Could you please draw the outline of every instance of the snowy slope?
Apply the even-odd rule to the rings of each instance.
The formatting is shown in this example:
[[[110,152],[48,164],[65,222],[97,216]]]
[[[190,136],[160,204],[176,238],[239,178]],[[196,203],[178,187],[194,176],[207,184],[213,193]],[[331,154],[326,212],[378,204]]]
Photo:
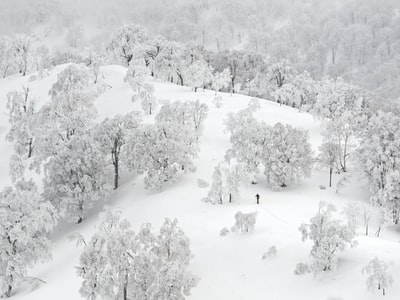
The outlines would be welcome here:
[[[201,152],[195,162],[197,169],[195,173],[183,175],[176,184],[170,185],[161,194],[145,190],[142,178],[131,179],[128,174],[122,174],[121,186],[104,204],[120,209],[136,230],[143,222],[151,222],[158,231],[165,217],[178,218],[180,225],[190,239],[194,258],[191,265],[192,271],[201,278],[197,287],[193,289],[191,299],[201,300],[210,299],[249,299],[253,300],[264,299],[363,299],[379,299],[380,295],[367,292],[365,286],[366,277],[361,274],[361,270],[374,256],[395,264],[394,274],[395,282],[385,299],[400,299],[400,280],[396,281],[400,274],[400,248],[398,233],[388,229],[384,230],[381,238],[358,236],[358,248],[347,250],[341,254],[338,269],[315,278],[311,275],[295,276],[294,271],[297,262],[308,262],[311,244],[302,242],[298,227],[315,213],[320,200],[331,202],[340,208],[349,201],[359,201],[367,205],[367,195],[354,174],[351,188],[347,186],[337,195],[334,188],[322,190],[318,186],[328,184],[328,171],[314,171],[312,178],[304,181],[301,185],[289,188],[282,192],[273,192],[264,182],[261,176],[258,185],[243,186],[241,203],[218,206],[201,202],[208,190],[197,187],[197,178],[210,182],[214,166],[223,159],[224,154],[229,145],[229,135],[224,132],[224,120],[227,114],[246,107],[251,98],[244,96],[223,94],[223,108],[217,109],[213,104],[214,92],[209,91],[194,93],[189,88],[153,81],[157,98],[175,100],[199,100],[207,104],[210,109],[201,140]],[[54,232],[53,260],[35,267],[29,274],[47,281],[45,285],[32,292],[25,287],[15,290],[14,299],[80,299],[78,291],[81,283],[74,268],[78,263],[81,250],[66,237],[73,232],[80,232],[88,239],[93,232],[102,203],[92,211],[83,224],[75,225],[61,223]],[[27,79],[18,77],[0,80],[0,188],[8,184],[8,160],[12,152],[12,145],[4,140],[9,126],[5,112],[7,92],[25,84],[29,84],[40,105],[49,100],[47,93],[63,65],[51,71],[49,76],[43,79],[27,83]],[[140,109],[140,103],[131,103],[132,92],[124,80],[126,69],[118,66],[102,67],[103,79],[111,87],[96,100],[99,121],[106,117]],[[314,152],[321,142],[320,125],[309,115],[287,107],[263,100],[256,117],[272,125],[277,122],[288,123],[308,130]],[[249,234],[232,234],[221,238],[218,233],[222,228],[232,226],[234,221],[233,215],[239,210],[245,212],[258,211],[258,216],[255,231]],[[261,260],[262,254],[272,245],[277,246],[278,254],[273,258]],[[261,196],[261,204],[256,206],[254,196],[258,192]]]

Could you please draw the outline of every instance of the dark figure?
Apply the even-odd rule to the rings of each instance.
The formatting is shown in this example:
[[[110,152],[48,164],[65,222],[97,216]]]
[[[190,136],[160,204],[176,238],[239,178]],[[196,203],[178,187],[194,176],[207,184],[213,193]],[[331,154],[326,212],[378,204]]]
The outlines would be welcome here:
[[[260,195],[258,193],[254,196],[256,197],[257,204],[259,204]]]

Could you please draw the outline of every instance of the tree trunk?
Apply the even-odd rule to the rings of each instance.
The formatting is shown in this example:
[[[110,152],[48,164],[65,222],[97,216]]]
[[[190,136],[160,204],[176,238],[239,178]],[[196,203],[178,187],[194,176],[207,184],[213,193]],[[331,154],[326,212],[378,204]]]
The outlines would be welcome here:
[[[114,139],[114,143],[113,148],[111,152],[112,160],[112,162],[114,166],[114,190],[116,190],[119,186],[119,151],[118,144],[119,140],[118,139]]]
[[[129,66],[132,59],[133,59],[133,55],[127,55],[126,57],[128,67]],[[125,53],[125,50],[124,51]]]
[[[376,237],[379,237],[381,229],[381,225],[380,225],[377,230],[376,233]]]
[[[198,87],[195,87],[194,90],[195,94],[197,91]]]
[[[118,188],[119,184],[119,159],[118,154],[116,149],[113,154],[114,158],[113,160],[114,170],[114,190],[116,190]]]
[[[230,192],[229,197],[229,203],[232,203],[232,194]]]
[[[83,203],[84,202],[80,201],[79,206],[79,212],[80,214],[78,219],[77,224],[79,224],[83,222]]]
[[[3,78],[5,78],[7,74],[9,67],[9,66],[8,64],[3,73]]]
[[[182,75],[178,73],[178,75],[177,73],[179,79],[179,83],[182,87],[184,84]]]
[[[28,147],[28,157],[29,159],[32,155],[33,148],[32,143],[33,143],[32,138],[29,140]]]
[[[128,272],[126,270],[125,280],[123,292],[123,300],[127,300],[128,299],[127,294],[128,277]]]
[[[7,290],[4,294],[4,296],[7,296],[5,297],[10,298],[11,297],[12,285],[9,284],[7,288]]]
[[[330,175],[329,180],[329,187],[333,186],[332,185],[332,177],[333,169],[334,168],[330,167],[330,173],[329,177]]]
[[[114,189],[117,189],[119,185],[119,166],[117,161],[114,165],[115,174],[114,175]]]
[[[23,76],[26,76],[27,70],[27,62],[25,58],[24,63]]]
[[[347,153],[347,149],[348,139],[350,138],[346,137],[345,136],[344,145],[343,161],[343,168],[342,166],[343,172],[347,172],[346,164],[347,156],[348,156]]]
[[[9,284],[7,290],[5,294],[6,297],[10,297],[11,295],[12,290],[12,286],[10,285]]]

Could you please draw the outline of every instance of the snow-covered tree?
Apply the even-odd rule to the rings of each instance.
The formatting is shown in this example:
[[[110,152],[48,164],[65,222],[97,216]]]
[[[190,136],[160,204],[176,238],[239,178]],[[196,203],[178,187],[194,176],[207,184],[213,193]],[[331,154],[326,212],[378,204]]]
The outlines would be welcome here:
[[[127,299],[130,269],[130,262],[134,253],[136,247],[135,242],[135,235],[128,221],[121,218],[119,214],[107,210],[101,216],[102,220],[98,226],[96,232],[88,242],[84,241],[85,247],[81,255],[80,260],[79,267],[77,267],[78,275],[83,278],[80,294],[88,299],[104,298],[121,299]]]
[[[98,84],[104,77],[104,76],[101,71],[100,67],[105,63],[106,59],[104,54],[97,52],[92,48],[88,48],[86,57],[84,60],[85,65],[91,70],[94,76],[94,84]]]
[[[262,258],[263,260],[267,258],[271,258],[276,256],[277,255],[277,251],[276,246],[272,246],[263,254]]]
[[[156,109],[158,105],[158,101],[154,95],[154,89],[153,85],[145,84],[143,89],[139,94],[139,98],[142,99],[141,104],[143,111],[147,114],[152,115]]]
[[[382,294],[385,295],[387,289],[393,284],[393,279],[392,275],[388,272],[388,268],[385,262],[375,257],[368,265],[362,269],[362,273],[369,275],[366,284],[369,290],[373,291],[377,289],[382,290]]]
[[[193,88],[194,92],[197,92],[198,88],[205,88],[212,83],[213,77],[212,72],[212,68],[208,65],[206,61],[202,60],[196,60],[188,66],[185,72],[186,76],[186,82],[189,86]]]
[[[178,219],[171,220],[166,218],[160,230],[158,238],[158,255],[163,258],[167,261],[174,261],[184,265],[188,265],[191,258],[190,245],[189,239],[187,237],[184,233],[182,229],[178,227]]]
[[[323,271],[327,271],[335,269],[337,265],[338,257],[339,252],[344,250],[348,244],[352,247],[356,245],[354,238],[355,235],[353,230],[347,225],[342,224],[338,219],[334,219],[333,213],[337,210],[334,205],[323,202],[320,202],[317,214],[311,218],[309,224],[302,224],[299,229],[302,234],[302,241],[309,239],[314,243],[310,254],[313,259],[312,263],[310,265],[310,269],[316,274]]]
[[[224,193],[223,181],[222,172],[220,164],[218,164],[214,169],[213,175],[212,178],[212,182],[209,193],[208,192],[207,200],[214,204],[216,203],[221,204],[223,203]]]
[[[362,107],[365,97],[364,92],[358,87],[345,83],[341,77],[335,80],[328,78],[323,78],[317,86],[317,94],[313,113],[319,118],[322,119],[336,120],[346,112],[357,112],[358,109]]]
[[[337,170],[341,172],[346,172],[348,168],[348,162],[355,148],[356,142],[356,135],[360,128],[360,124],[358,120],[358,116],[348,110],[340,116],[333,120],[327,121],[325,129],[323,133],[325,140],[337,146]]]
[[[333,80],[328,78],[321,81],[317,88],[317,95],[313,113],[319,118],[327,122],[323,134],[326,140],[337,145],[339,153],[339,171],[347,172],[347,163],[355,147],[356,136],[362,127],[363,119],[362,114],[366,101],[366,93],[359,88],[346,83],[341,79]]]
[[[10,70],[11,69],[13,68],[14,60],[13,62],[12,51],[12,46],[10,38],[3,35],[0,39],[0,74],[1,78],[5,78]]]
[[[389,212],[385,209],[380,207],[374,216],[376,222],[378,226],[378,227],[375,233],[376,237],[379,237],[382,230],[383,226],[392,222],[392,217]]]
[[[101,298],[126,299],[174,299],[178,300],[183,299],[190,294],[190,290],[196,285],[197,279],[188,269],[189,262],[191,257],[189,246],[189,241],[181,229],[177,225],[177,221],[166,220],[158,236],[154,235],[150,224],[143,224],[138,233],[134,233],[128,221],[121,218],[120,214],[107,210],[103,214],[101,222],[91,240],[87,242],[84,241],[85,247],[80,259],[80,264],[78,268],[78,275],[84,279],[80,291],[81,295],[91,299]]]
[[[176,102],[172,103],[164,103],[156,117],[156,121],[154,125],[149,124],[141,127],[137,134],[130,138],[127,144],[126,153],[128,165],[131,170],[135,170],[139,173],[146,173],[145,181],[146,187],[155,190],[161,190],[167,182],[172,182],[176,180],[179,172],[192,172],[196,169],[192,160],[197,156],[198,150],[198,132],[201,128],[201,123],[205,116],[204,111],[199,115],[196,111],[197,104],[193,106],[188,102]]]
[[[229,199],[230,203],[240,197],[240,192],[239,188],[241,183],[248,181],[248,175],[246,171],[244,166],[241,164],[235,163],[237,164],[230,164],[225,168],[223,169],[225,174],[225,198]]]
[[[307,264],[303,263],[299,263],[295,265],[297,266],[296,267],[294,273],[297,275],[302,275],[310,272],[309,266]]]
[[[265,169],[264,173],[267,178],[267,182],[271,185],[273,189],[278,190],[301,180],[302,178],[310,176],[312,164],[312,155],[311,146],[308,141],[308,134],[306,131],[294,128],[289,125],[285,125],[278,123],[272,127],[269,138],[271,139],[264,144],[263,162]]]
[[[34,67],[34,43],[36,39],[32,36],[23,34],[18,34],[13,37],[11,41],[12,49],[12,54],[14,58],[17,69],[18,67],[18,72],[25,76],[30,69]]]
[[[161,49],[159,54],[155,58],[152,64],[152,70],[155,77],[162,79],[169,82],[176,82],[181,85],[185,84],[184,83],[184,71],[186,66],[186,62],[184,58],[184,47],[181,43],[171,41],[167,41]]]
[[[188,127],[193,129],[196,135],[196,141],[198,141],[198,137],[201,135],[203,127],[202,126],[208,114],[208,108],[206,104],[202,103],[198,100],[194,101],[180,101],[168,102],[164,103],[156,117],[156,121],[160,123],[167,122],[176,122],[183,126]]]
[[[368,236],[369,232],[369,224],[371,220],[372,216],[372,211],[365,206],[364,205],[362,212],[362,217],[365,229],[365,235]]]
[[[342,212],[346,219],[348,227],[355,233],[361,222],[361,212],[360,214],[361,209],[360,205],[356,202],[351,202],[347,203]]]
[[[109,190],[109,181],[110,175],[108,165],[104,155],[99,146],[94,140],[92,127],[96,112],[94,104],[94,100],[98,92],[93,83],[93,74],[88,68],[81,65],[70,65],[59,74],[57,82],[53,86],[49,93],[51,97],[51,103],[42,107],[40,114],[41,125],[37,137],[37,145],[40,158],[38,162],[45,161],[44,195],[46,199],[53,203],[63,217],[67,217],[69,221],[81,222],[87,209],[91,207],[95,201],[102,199],[106,196]]]
[[[201,136],[203,129],[203,124],[208,115],[208,107],[206,104],[202,103],[201,104],[199,100],[194,101],[188,101],[184,103],[188,106],[189,113],[190,123],[193,127],[195,131],[197,140],[198,142],[198,138]]]
[[[95,140],[91,131],[81,131],[80,134],[74,134],[62,148],[57,149],[57,153],[50,158],[45,164],[44,193],[45,198],[52,203],[59,211],[61,215],[71,222],[82,223],[86,212],[93,206],[95,202],[105,199],[111,189],[110,178],[112,174],[105,157],[98,144]]]
[[[127,137],[130,134],[140,126],[141,120],[140,116],[137,113],[133,112],[125,115],[117,115],[110,119],[109,118],[105,119],[102,123],[97,126],[95,130],[95,139],[99,141],[99,145],[101,149],[106,155],[110,155],[110,159],[112,164],[114,168],[114,189],[117,189],[119,185],[119,180],[121,153],[121,148],[125,145]]]
[[[39,163],[47,160],[47,158],[57,153],[58,148],[63,148],[69,141],[72,136],[88,129],[93,121],[97,113],[94,104],[94,100],[98,93],[97,87],[93,83],[93,73],[86,66],[72,64],[59,73],[56,81],[49,92],[51,99],[50,103],[44,105],[38,113],[37,118],[37,127],[35,131],[36,147],[37,149],[35,158]]]
[[[215,91],[215,94],[222,89],[227,88],[229,87],[231,79],[231,75],[230,74],[229,69],[225,69],[221,72],[216,72],[212,77],[212,84],[211,82],[212,87]]]
[[[23,87],[22,91],[13,91],[7,94],[8,101],[7,104],[9,119],[11,126],[9,131],[6,137],[8,141],[15,142],[14,149],[17,154],[22,156],[26,154],[29,159],[33,153],[34,145],[34,131],[36,126],[35,121],[36,121],[35,108],[35,100],[31,97],[30,87]]]
[[[0,194],[0,237],[2,241],[0,245],[0,293],[7,297],[12,296],[12,290],[20,284],[26,276],[28,268],[32,267],[37,262],[45,261],[50,258],[50,251],[51,243],[49,239],[49,235],[56,223],[56,214],[54,209],[50,203],[42,200],[33,182],[20,181],[16,183],[14,187],[6,187]]]
[[[116,31],[112,36],[107,46],[107,50],[113,55],[117,61],[121,62],[124,66],[129,66],[132,60],[143,58],[144,60],[144,54],[145,44],[148,39],[148,35],[144,28],[139,25],[134,24],[124,26]]]
[[[281,88],[285,82],[286,83],[295,74],[295,70],[293,68],[289,63],[287,60],[282,60],[272,65],[268,68],[269,77],[270,79],[269,80],[274,82],[275,83],[277,88]]]
[[[227,151],[226,156],[227,160],[234,158],[239,162],[244,164],[248,173],[255,172],[257,174],[262,163],[264,149],[265,145],[269,139],[270,129],[265,123],[257,121],[253,116],[254,111],[258,108],[256,106],[249,105],[246,109],[242,110],[235,114],[229,114],[226,123],[226,128],[231,134],[230,140],[232,145],[230,149]]]
[[[364,172],[369,181],[370,197],[371,202],[375,205],[384,207],[391,215],[394,223],[399,223],[400,213],[400,188],[399,190],[400,174],[399,166],[400,148],[400,125],[399,118],[391,113],[379,112],[370,118],[367,125],[362,132],[360,143],[358,150],[358,157]]]
[[[272,92],[272,96],[276,102],[280,104],[281,105],[286,105],[294,107],[299,107],[300,105],[300,97],[301,96],[297,95],[298,91],[296,87],[293,85],[289,83],[283,85],[278,89]]]
[[[155,76],[156,66],[155,67],[155,62],[159,57],[163,51],[166,46],[167,48],[168,42],[163,36],[159,35],[158,35],[154,37],[150,37],[146,44],[144,52],[144,58],[146,66],[151,70],[151,76]]]
[[[291,82],[294,87],[295,87],[296,91],[295,95],[296,97],[296,104],[299,106],[300,110],[309,111],[313,111],[315,105],[317,94],[317,83],[312,79],[310,73],[305,72],[296,76],[295,76]]]
[[[68,66],[61,72],[57,76],[57,80],[53,85],[49,93],[52,98],[53,105],[60,105],[56,108],[62,113],[76,109],[85,109],[93,107],[93,99],[98,93],[97,87],[94,84],[94,75],[89,68],[81,64],[72,64]],[[67,98],[69,99],[62,99]]]
[[[150,299],[161,299],[182,300],[186,298],[186,296],[190,295],[190,290],[197,285],[197,278],[192,275],[188,270],[184,269],[180,263],[176,262],[171,262],[165,264],[158,273],[156,279],[157,283],[151,291]]]
[[[319,147],[320,153],[318,157],[318,161],[322,164],[321,165],[325,166],[329,168],[329,187],[333,186],[332,185],[332,177],[333,171],[338,165],[339,148],[337,144],[328,142],[325,142]]]
[[[135,63],[138,61],[134,61],[131,64],[128,68],[126,76],[124,80],[129,84],[135,94],[132,97],[132,101],[134,101],[139,98],[140,98],[140,94],[143,90],[143,89],[148,91],[150,93],[153,91],[154,94],[154,88],[150,85],[145,83],[146,76],[148,72],[144,64],[139,62],[140,63]]]
[[[230,87],[231,93],[237,93],[240,89],[237,85],[241,83],[238,81],[241,74],[241,72],[243,65],[243,53],[239,51],[235,50],[234,50],[230,52],[226,52],[225,55],[224,60],[226,64],[225,67],[226,69],[226,65],[228,66],[230,75],[231,75],[231,82]]]
[[[149,131],[143,131],[143,135],[144,149],[145,153],[144,157],[147,162],[147,175],[145,179],[146,186],[152,189],[158,190],[162,189],[163,185],[170,181],[173,182],[176,180],[179,171],[188,172],[195,172],[195,167],[193,163],[193,159],[197,154],[193,140],[195,137],[194,133],[190,128],[182,127],[177,123],[173,122],[167,122],[155,125],[153,128],[148,127]]]
[[[256,222],[257,212],[247,213],[243,213],[239,210],[235,215],[235,224],[231,229],[231,231],[236,232],[242,232],[247,233],[254,230],[255,224]]]

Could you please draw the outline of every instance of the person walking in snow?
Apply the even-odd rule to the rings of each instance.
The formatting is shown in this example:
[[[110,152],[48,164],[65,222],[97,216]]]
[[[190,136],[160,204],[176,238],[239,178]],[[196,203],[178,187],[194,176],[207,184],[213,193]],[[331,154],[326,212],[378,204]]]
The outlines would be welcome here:
[[[256,197],[257,204],[259,204],[260,195],[258,193],[254,196]]]

